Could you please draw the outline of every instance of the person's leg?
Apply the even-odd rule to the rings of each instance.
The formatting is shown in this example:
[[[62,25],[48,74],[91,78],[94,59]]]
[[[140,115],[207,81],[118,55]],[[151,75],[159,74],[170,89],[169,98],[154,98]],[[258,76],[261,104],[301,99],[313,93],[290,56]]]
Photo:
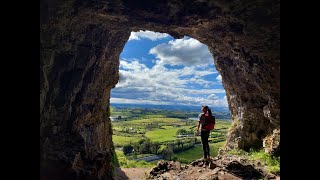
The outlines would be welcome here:
[[[207,152],[206,150],[207,154],[207,157],[210,158],[210,147],[208,141],[209,136],[210,132],[209,130],[206,135],[206,140],[207,144],[206,142],[207,148]]]
[[[207,151],[206,138],[206,134],[203,130],[201,133],[201,139],[203,150],[203,158],[207,158]]]
[[[208,141],[209,135],[210,132],[208,131],[207,130],[204,134],[204,146],[206,154],[205,156],[208,158],[210,157],[210,150]]]

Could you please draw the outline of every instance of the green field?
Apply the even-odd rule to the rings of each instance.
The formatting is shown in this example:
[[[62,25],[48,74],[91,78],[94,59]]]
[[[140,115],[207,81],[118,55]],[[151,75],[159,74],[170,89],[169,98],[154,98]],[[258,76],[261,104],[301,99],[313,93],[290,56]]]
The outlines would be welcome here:
[[[136,161],[127,159],[127,158],[123,153],[122,151],[116,150],[115,151],[117,156],[118,162],[119,160],[119,165],[124,168],[140,168],[153,167],[154,165],[154,163],[150,163],[143,161]]]
[[[181,121],[179,119],[175,118],[150,118],[146,119],[142,119],[138,120],[126,121],[122,123],[124,124],[137,124],[152,123],[180,123]]]
[[[135,137],[131,137],[121,136],[113,135],[112,137],[113,143],[114,141],[115,146],[124,146],[126,144],[130,144],[138,141],[140,139]]]
[[[188,129],[193,126],[185,126],[177,128],[173,127],[169,128],[171,127],[166,126],[165,129],[163,129],[151,131],[146,132],[145,136],[151,140],[151,141],[156,142],[163,142],[168,141],[175,140],[179,139],[176,136],[176,131],[177,133],[178,129]]]
[[[155,117],[157,118],[140,119],[136,120],[112,122],[113,126],[113,142],[116,147],[120,147],[126,144],[131,144],[136,142],[140,139],[144,137],[148,138],[152,142],[165,142],[172,141],[180,139],[185,139],[183,138],[177,138],[176,132],[180,129],[185,129],[189,131],[194,130],[192,131],[196,131],[197,121],[191,121],[187,122],[177,118],[163,118]],[[214,130],[210,134],[210,138],[208,138],[214,142],[224,141],[227,131],[230,126],[230,121],[217,120],[216,126]],[[200,141],[200,136],[195,137]]]
[[[125,156],[122,151],[116,150],[119,162],[121,167],[148,167],[155,164],[157,161],[147,163],[142,161],[137,162],[129,159],[134,159],[140,157],[147,156],[151,154],[157,154],[162,155],[167,154],[170,150],[172,154],[169,156],[165,156],[165,158],[174,159],[179,161],[182,163],[189,163],[202,157],[202,149],[200,137],[194,134],[198,122],[197,121],[184,118],[179,118],[169,117],[165,114],[161,114],[163,111],[156,111],[160,114],[142,114],[146,111],[136,110],[125,110],[125,113],[117,112],[114,114],[124,117],[128,117],[125,119],[118,119],[112,122],[113,135],[112,137],[114,145],[118,148],[121,148],[127,145],[134,147],[134,151],[131,151]],[[217,119],[215,129],[210,134],[209,140],[211,140],[210,146],[211,156],[215,157],[219,149],[225,142],[227,131],[231,124],[230,120],[223,120]],[[187,116],[182,112],[170,113],[170,116],[175,115],[179,117]],[[178,136],[177,131],[180,129],[184,129],[183,133]]]
[[[182,152],[175,153],[175,156],[179,159],[184,161],[187,163],[189,163],[197,159],[199,159],[203,157],[203,152],[201,144],[199,144],[193,148],[186,150]],[[225,142],[220,142],[216,143],[213,143],[209,144],[210,148],[210,153],[211,157],[213,157],[217,156],[218,152],[220,147],[224,146]]]

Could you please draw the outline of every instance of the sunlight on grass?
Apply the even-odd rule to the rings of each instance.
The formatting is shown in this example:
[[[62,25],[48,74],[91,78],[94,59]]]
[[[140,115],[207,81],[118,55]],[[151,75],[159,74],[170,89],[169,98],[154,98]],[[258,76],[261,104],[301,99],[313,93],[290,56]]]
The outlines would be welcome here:
[[[140,168],[153,167],[154,165],[154,164],[143,161],[140,161],[128,160],[122,151],[116,150],[115,151],[117,155],[120,167],[125,168]]]
[[[181,121],[180,119],[176,118],[151,118],[149,119],[142,119],[129,121],[121,122],[124,124],[134,124],[149,123],[180,123]]]
[[[259,160],[263,162],[267,167],[267,170],[272,173],[280,172],[280,157],[275,157],[270,155],[266,153],[265,154],[263,150],[257,151],[252,151],[251,149],[249,159],[252,160]]]
[[[227,154],[237,155],[241,155],[245,157],[250,160],[258,160],[266,166],[267,171],[271,172],[272,173],[276,173],[280,172],[280,157],[275,157],[270,155],[266,153],[262,150],[256,151],[251,149],[250,152],[246,152],[242,150],[233,150],[227,151]]]
[[[130,137],[122,136],[113,135],[112,137],[113,143],[114,141],[115,146],[123,146],[130,143],[139,142],[137,141],[141,138],[134,137]]]
[[[182,152],[179,152],[175,154],[177,156],[178,160],[179,161],[185,163],[189,163],[195,160],[199,159],[203,157],[203,153],[202,146],[203,145],[199,144],[195,146],[195,147]],[[219,142],[217,143],[209,144],[210,148],[210,153],[212,158],[213,157],[217,156],[218,152],[220,147],[224,146],[225,142]]]
[[[174,128],[174,127],[166,129],[162,129],[151,131],[146,132],[145,136],[148,138],[153,142],[161,142],[173,140],[176,140],[179,139],[175,136],[178,134],[176,134],[179,129],[188,129],[193,126],[183,126],[185,127]]]

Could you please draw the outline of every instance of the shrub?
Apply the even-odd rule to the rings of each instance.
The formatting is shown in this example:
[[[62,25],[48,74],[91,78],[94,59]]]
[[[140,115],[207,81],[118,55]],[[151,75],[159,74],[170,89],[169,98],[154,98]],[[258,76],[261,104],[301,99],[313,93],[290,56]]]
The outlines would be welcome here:
[[[130,153],[132,153],[133,149],[133,146],[129,144],[130,145],[127,145],[123,146],[123,153],[126,155]]]

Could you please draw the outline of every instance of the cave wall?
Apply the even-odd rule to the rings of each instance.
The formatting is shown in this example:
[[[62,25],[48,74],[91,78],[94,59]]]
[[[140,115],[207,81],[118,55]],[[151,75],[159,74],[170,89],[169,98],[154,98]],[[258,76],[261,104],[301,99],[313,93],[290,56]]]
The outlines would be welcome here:
[[[82,179],[111,177],[113,151],[111,122],[109,118],[109,105],[110,91],[118,81],[119,56],[132,31],[143,30],[148,30],[168,33],[178,39],[186,35],[194,38],[207,45],[214,56],[216,68],[222,76],[223,85],[226,90],[228,103],[233,119],[237,124],[228,136],[227,148],[239,147],[246,150],[254,146],[261,147],[263,138],[280,128],[280,35],[279,28],[280,2],[264,0],[256,1],[208,1],[196,0],[138,1],[122,0],[110,1],[58,0],[41,0],[40,5],[40,163],[41,175],[44,179],[65,177]]]

